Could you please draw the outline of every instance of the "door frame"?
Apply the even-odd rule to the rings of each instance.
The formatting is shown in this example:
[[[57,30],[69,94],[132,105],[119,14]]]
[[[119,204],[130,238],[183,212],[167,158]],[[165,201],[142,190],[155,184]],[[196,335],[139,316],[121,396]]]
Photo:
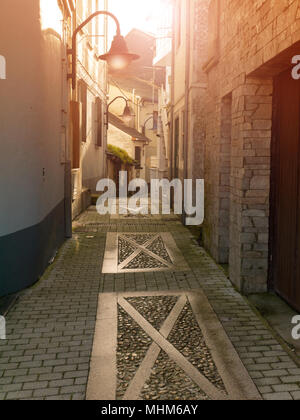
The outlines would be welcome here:
[[[268,247],[269,251],[268,256],[268,290],[275,291],[274,260],[275,249],[276,239],[276,234],[275,223],[277,214],[276,209],[276,185],[277,177],[276,164],[278,161],[278,141],[277,124],[276,124],[278,113],[278,90],[276,89],[277,77],[273,77],[273,89],[272,112],[271,146],[270,144],[271,151],[270,186],[269,207],[270,211],[269,218],[269,240]]]

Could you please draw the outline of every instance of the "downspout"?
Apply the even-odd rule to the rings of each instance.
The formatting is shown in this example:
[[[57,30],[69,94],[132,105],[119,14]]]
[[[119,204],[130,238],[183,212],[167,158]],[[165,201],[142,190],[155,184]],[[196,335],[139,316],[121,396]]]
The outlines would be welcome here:
[[[185,69],[185,109],[184,132],[184,179],[188,179],[188,154],[189,132],[189,109],[190,87],[190,73],[191,39],[191,9],[190,11],[191,5],[191,0],[186,0],[186,46]],[[184,225],[186,220],[185,208],[183,211],[183,219]]]
[[[176,14],[175,10],[176,6],[176,2],[174,2],[172,21],[172,62],[171,64],[172,68],[171,73],[171,105],[170,122],[169,145],[170,143],[169,158],[169,166],[170,164],[169,173],[169,178],[172,179],[173,177],[173,170],[174,150],[173,152],[174,147],[173,143],[174,133],[174,112],[175,90],[175,36]]]
[[[65,203],[64,207],[65,213],[65,238],[72,238],[72,159],[71,155],[72,149],[71,142],[72,144],[72,131],[70,125],[71,125],[70,102],[74,97],[74,93],[71,88],[71,82],[67,81],[68,65],[68,58],[64,51],[63,54],[63,74],[62,95],[63,109],[65,104],[67,108],[67,113],[64,117],[65,131],[66,140],[65,145],[65,153],[64,176],[64,199]],[[68,32],[67,25],[64,23],[64,36],[62,44],[64,50],[68,42]],[[72,13],[70,17],[73,31],[76,24],[76,8]],[[64,15],[64,22],[66,18]]]
[[[108,163],[106,154],[108,141],[108,130],[109,126],[108,121],[108,114],[106,117],[104,113],[103,118],[103,119],[107,118],[107,124],[104,123],[104,127],[103,132],[104,130],[103,152],[103,161],[102,159],[103,169],[102,174],[104,177],[108,177]],[[106,52],[108,49],[108,16],[104,16],[104,48]],[[104,105],[106,110],[107,108],[107,100],[109,92],[108,66],[105,66],[105,80],[106,100]],[[104,0],[104,10],[108,11],[108,9],[109,5],[108,0]],[[99,3],[98,6],[99,8]]]

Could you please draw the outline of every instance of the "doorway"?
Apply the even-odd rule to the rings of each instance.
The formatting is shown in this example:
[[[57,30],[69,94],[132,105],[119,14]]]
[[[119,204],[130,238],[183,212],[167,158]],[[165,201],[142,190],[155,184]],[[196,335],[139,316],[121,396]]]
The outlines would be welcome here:
[[[270,259],[270,286],[291,305],[296,309],[300,311],[300,167],[299,163],[300,149],[300,82],[293,79],[289,69],[276,77],[274,81],[274,101],[272,147],[271,206]]]

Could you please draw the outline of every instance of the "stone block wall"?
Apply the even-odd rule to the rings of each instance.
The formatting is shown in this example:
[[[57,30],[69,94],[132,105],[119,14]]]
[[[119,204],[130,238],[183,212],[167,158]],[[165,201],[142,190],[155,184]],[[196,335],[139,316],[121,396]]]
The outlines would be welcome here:
[[[211,34],[211,39],[217,39],[213,57],[211,47],[208,45],[210,65],[206,70],[208,83],[207,94],[205,101],[205,153],[204,166],[206,189],[206,215],[204,231],[205,245],[219,263],[229,262],[231,280],[243,293],[260,292],[267,290],[268,267],[269,213],[273,85],[272,76],[290,67],[290,55],[285,55],[285,51],[299,44],[300,38],[300,2],[296,0],[220,0],[220,8],[210,7],[214,12],[218,11],[218,16],[210,17],[209,22],[216,22],[212,29],[218,33]],[[219,0],[211,0],[211,5]],[[231,119],[231,131],[228,123]]]
[[[205,62],[205,52],[208,33],[208,10],[210,0],[199,0],[191,2],[191,55],[190,90],[189,117],[188,159],[188,167],[189,165],[188,177],[194,179],[203,179],[204,177],[205,138],[206,126],[205,114],[207,85],[207,76],[203,70],[203,66]]]
[[[230,248],[229,259],[231,280],[244,292],[248,293],[265,291],[267,287],[268,261],[269,204],[270,182],[270,174],[272,102],[272,80],[247,78],[245,84],[233,90],[232,115],[231,162],[230,193]]]

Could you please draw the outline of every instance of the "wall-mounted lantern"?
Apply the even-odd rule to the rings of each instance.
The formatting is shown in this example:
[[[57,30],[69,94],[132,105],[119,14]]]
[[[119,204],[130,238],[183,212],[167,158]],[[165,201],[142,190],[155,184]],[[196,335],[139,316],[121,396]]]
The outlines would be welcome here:
[[[107,62],[111,69],[118,70],[126,68],[133,60],[137,60],[139,57],[139,55],[130,53],[129,51],[124,37],[121,35],[120,24],[116,16],[109,12],[105,11],[97,11],[91,15],[81,24],[76,28],[73,34],[72,39],[72,49],[67,50],[68,55],[72,55],[72,73],[67,76],[72,79],[72,85],[73,91],[76,87],[76,79],[77,57],[77,35],[81,30],[84,27],[94,18],[100,15],[105,15],[109,16],[113,18],[117,26],[117,32],[114,38],[109,52],[105,54],[98,57],[99,59]]]

